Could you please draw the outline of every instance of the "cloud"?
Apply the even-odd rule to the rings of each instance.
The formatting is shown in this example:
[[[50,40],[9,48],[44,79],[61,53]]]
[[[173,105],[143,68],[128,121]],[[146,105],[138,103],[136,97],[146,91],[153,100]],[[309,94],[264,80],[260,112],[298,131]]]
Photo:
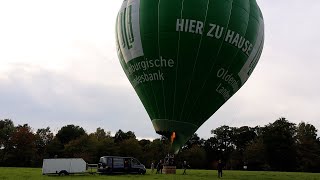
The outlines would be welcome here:
[[[22,124],[27,123],[32,127],[36,129],[49,126],[56,131],[63,126],[69,124],[73,124],[80,125],[90,132],[94,132],[97,127],[101,127],[108,131],[112,131],[113,133],[119,129],[126,130],[131,130],[139,133],[138,135],[144,137],[155,137],[151,121],[148,125],[146,122],[150,121],[142,105],[139,101],[132,88],[128,88],[124,86],[104,85],[79,80],[63,74],[25,65],[16,65],[14,70],[9,72],[8,79],[0,81],[0,99],[1,118],[10,118],[17,124]]]

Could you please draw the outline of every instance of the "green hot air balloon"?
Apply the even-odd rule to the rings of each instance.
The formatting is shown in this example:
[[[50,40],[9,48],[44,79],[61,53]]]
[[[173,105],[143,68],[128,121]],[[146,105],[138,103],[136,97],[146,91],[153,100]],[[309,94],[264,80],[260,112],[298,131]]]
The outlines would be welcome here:
[[[264,24],[262,14],[255,0],[124,0],[117,17],[116,26],[116,39],[118,56],[121,64],[128,78],[142,102],[150,118],[157,133],[169,137],[175,134],[175,139],[172,145],[173,152],[177,152],[205,121],[213,115],[226,101],[242,87],[249,77],[257,64],[263,49],[264,37]]]

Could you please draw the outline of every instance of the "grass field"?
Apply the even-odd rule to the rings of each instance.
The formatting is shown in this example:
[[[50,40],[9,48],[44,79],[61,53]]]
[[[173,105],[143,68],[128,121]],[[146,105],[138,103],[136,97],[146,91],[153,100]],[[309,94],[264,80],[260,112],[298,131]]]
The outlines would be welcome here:
[[[96,174],[92,175],[88,174],[76,175],[71,175],[62,177],[54,175],[47,176],[41,174],[41,168],[8,168],[0,167],[0,180],[9,180],[13,179],[30,180],[52,180],[59,179],[57,180],[65,179],[82,180],[87,179],[91,180],[98,179],[117,180],[128,179],[147,180],[151,179],[158,180],[172,180],[170,179],[193,180],[218,179],[216,170],[188,170],[186,175],[182,175],[182,170],[177,170],[177,174],[173,175],[157,174],[153,174],[149,171],[144,175],[111,175],[113,176],[105,175],[98,175]],[[239,171],[224,171],[224,177],[221,179],[232,180],[320,180],[320,174],[312,173],[298,173],[276,172],[261,172]]]

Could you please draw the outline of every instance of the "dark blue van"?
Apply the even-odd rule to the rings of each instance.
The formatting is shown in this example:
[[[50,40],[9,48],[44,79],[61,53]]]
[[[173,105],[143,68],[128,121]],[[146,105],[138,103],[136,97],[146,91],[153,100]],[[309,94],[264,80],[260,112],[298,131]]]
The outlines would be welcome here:
[[[110,156],[104,156],[100,158],[100,160],[98,164],[98,168],[97,172],[101,174],[124,173],[146,174],[146,169],[144,165],[139,162],[136,158],[130,157]]]

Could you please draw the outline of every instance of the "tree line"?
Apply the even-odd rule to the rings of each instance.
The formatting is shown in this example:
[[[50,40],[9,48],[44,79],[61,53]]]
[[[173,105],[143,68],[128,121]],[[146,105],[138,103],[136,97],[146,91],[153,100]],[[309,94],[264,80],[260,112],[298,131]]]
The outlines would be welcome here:
[[[179,169],[183,161],[188,161],[189,165],[194,169],[215,169],[218,160],[223,160],[226,169],[241,170],[245,168],[249,170],[295,171],[314,172],[320,172],[320,138],[317,138],[317,129],[311,124],[302,122],[297,125],[288,121],[286,118],[279,118],[278,120],[263,127],[258,126],[254,127],[250,127],[246,126],[238,127],[221,126],[215,129],[211,130],[212,137],[204,139],[195,134],[190,139],[182,148],[175,158],[176,163]],[[68,125],[64,126],[54,135],[49,127],[40,129],[34,132],[28,124],[20,125],[15,126],[12,120],[8,119],[0,120],[0,166],[29,167],[41,167],[43,158],[66,157],[64,158],[80,157],[89,163],[97,163],[100,157],[108,155],[131,156],[138,158],[144,164],[149,167],[152,161],[156,163],[165,157],[169,151],[170,145],[169,140],[163,137],[157,139],[151,140],[144,139],[138,140],[132,131],[125,132],[118,130],[113,137],[109,131],[106,132],[103,128],[97,128],[95,132],[91,133],[87,133],[83,128],[75,125]]]

